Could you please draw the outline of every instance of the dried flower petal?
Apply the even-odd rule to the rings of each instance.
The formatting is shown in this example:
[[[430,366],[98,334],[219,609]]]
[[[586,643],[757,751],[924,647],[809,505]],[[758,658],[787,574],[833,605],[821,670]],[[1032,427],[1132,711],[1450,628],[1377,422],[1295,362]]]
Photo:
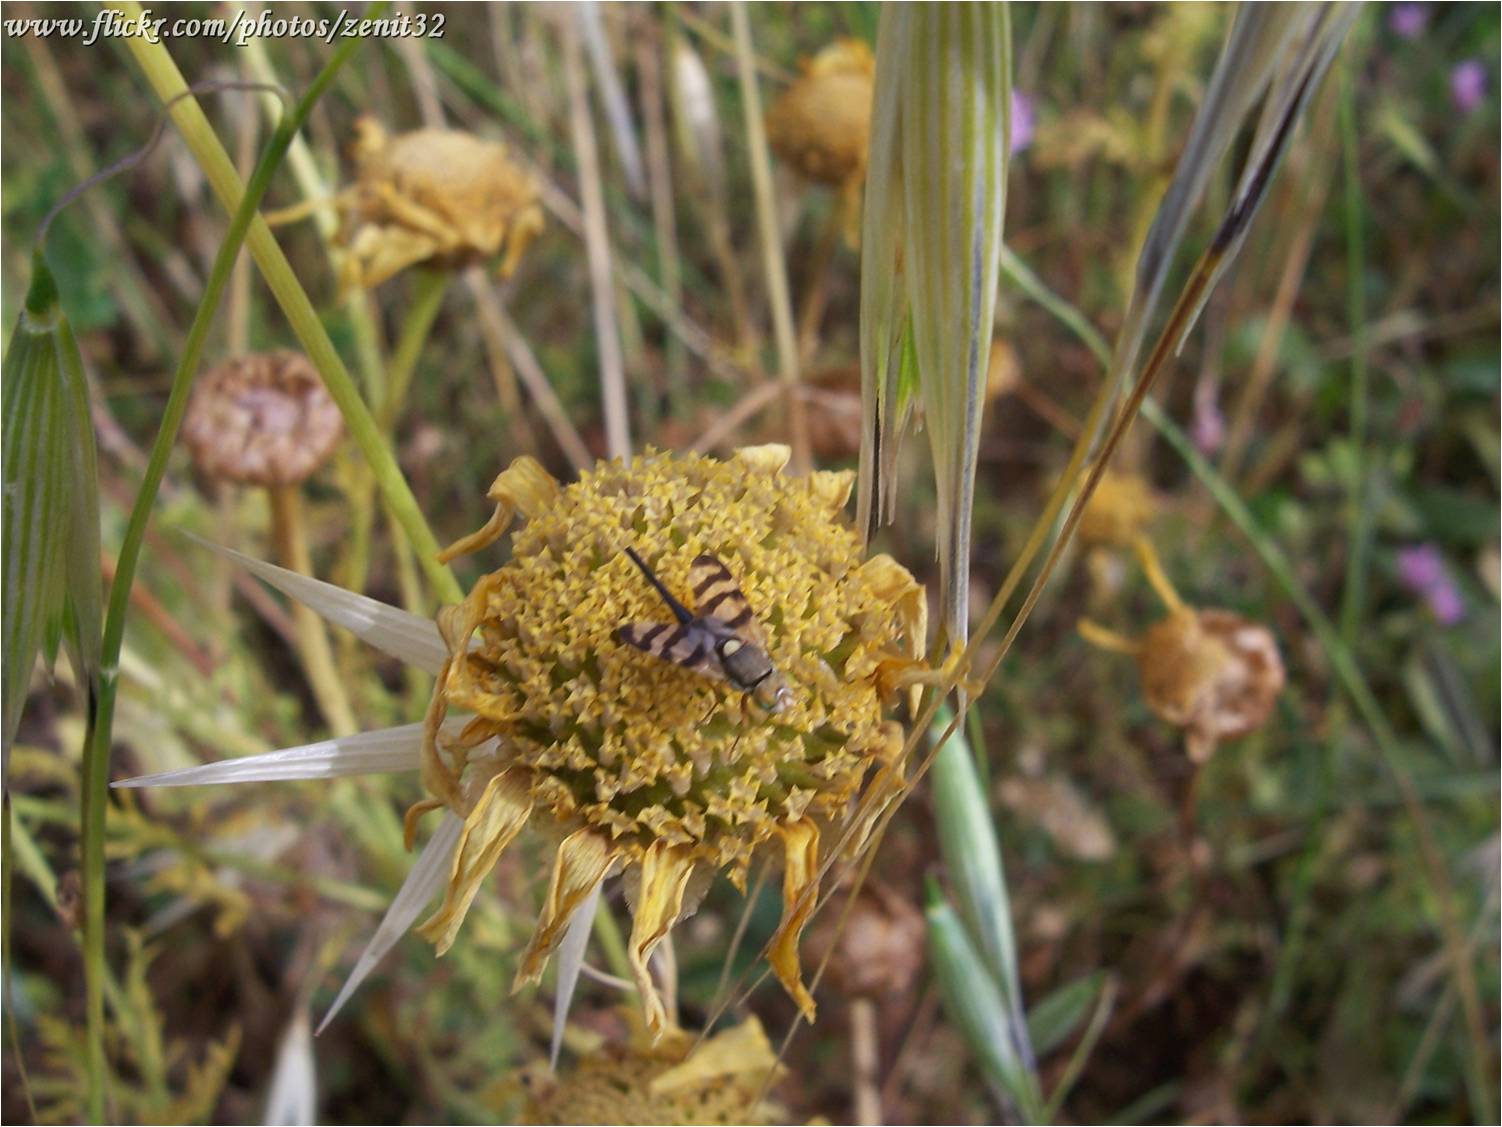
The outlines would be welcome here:
[[[459,268],[507,252],[499,272],[505,277],[513,272],[528,245],[541,232],[544,222],[533,177],[514,163],[504,145],[457,131],[427,129],[391,136],[370,116],[359,120],[354,152],[357,169],[356,183],[338,199],[344,219],[339,237],[347,252],[341,280],[344,285],[372,288],[410,266],[425,262],[444,268]]]

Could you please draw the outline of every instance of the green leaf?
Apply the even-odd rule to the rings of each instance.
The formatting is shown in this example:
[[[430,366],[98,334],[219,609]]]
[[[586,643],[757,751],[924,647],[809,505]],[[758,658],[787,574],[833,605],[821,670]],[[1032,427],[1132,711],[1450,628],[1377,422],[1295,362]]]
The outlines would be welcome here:
[[[1100,971],[1095,971],[1064,985],[1043,999],[1030,1009],[1027,1016],[1028,1029],[1036,1052],[1041,1057],[1063,1044],[1075,1031],[1088,1015],[1105,982],[1105,974]]]

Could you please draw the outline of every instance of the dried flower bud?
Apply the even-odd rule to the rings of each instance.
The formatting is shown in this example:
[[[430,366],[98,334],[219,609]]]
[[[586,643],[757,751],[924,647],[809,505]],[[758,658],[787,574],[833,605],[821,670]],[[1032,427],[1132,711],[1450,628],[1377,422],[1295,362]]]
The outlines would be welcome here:
[[[1267,719],[1285,682],[1285,671],[1274,637],[1268,629],[1228,610],[1183,608],[1154,625],[1141,639],[1138,660],[1145,698],[1154,712],[1167,721],[1186,729],[1188,755],[1196,762],[1204,762],[1220,742],[1242,736],[1260,727]]]
[[[1186,730],[1186,749],[1193,762],[1204,763],[1219,743],[1249,733],[1264,724],[1285,681],[1284,667],[1274,637],[1268,629],[1228,610],[1194,608],[1183,601],[1175,590],[1150,543],[1143,536],[1134,545],[1148,581],[1170,612],[1136,641],[1081,619],[1078,630],[1092,645],[1136,656],[1147,705],[1163,719]]]
[[[839,892],[823,912],[807,941],[811,963],[818,964],[829,953],[828,976],[837,991],[849,997],[873,997],[905,994],[923,965],[926,927],[922,912],[891,889],[870,881],[861,889],[847,915],[848,892]]]
[[[210,370],[198,379],[181,433],[198,470],[209,477],[241,483],[271,486],[296,484],[310,476],[328,460],[343,437],[343,418],[310,361],[298,352],[282,350],[232,359]]]
[[[357,168],[356,183],[339,197],[343,221],[339,237],[348,252],[340,280],[346,285],[372,288],[408,267],[425,261],[444,268],[461,268],[507,251],[499,273],[508,277],[544,224],[535,180],[512,160],[505,145],[458,131],[427,129],[391,136],[371,117],[359,120],[353,153]]]
[[[1123,548],[1133,545],[1153,515],[1156,505],[1152,490],[1144,479],[1136,475],[1107,470],[1102,476],[1083,513],[1077,529],[1077,537],[1086,545]]]
[[[869,48],[860,40],[840,39],[801,64],[803,73],[772,106],[767,115],[768,142],[776,153],[808,179],[840,188],[859,181],[866,167],[875,63]]]

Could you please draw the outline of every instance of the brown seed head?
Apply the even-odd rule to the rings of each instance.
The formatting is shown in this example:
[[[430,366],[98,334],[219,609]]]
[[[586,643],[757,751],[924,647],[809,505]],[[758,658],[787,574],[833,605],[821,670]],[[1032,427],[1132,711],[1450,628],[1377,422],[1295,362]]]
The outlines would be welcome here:
[[[183,439],[198,470],[209,478],[267,486],[297,484],[311,475],[328,460],[344,435],[343,418],[310,361],[298,352],[280,350],[244,356],[222,363],[198,378],[183,426]]]
[[[809,180],[841,187],[864,174],[867,157],[875,62],[867,45],[857,40],[842,38],[802,63],[803,73],[772,106],[767,115],[768,142],[775,152]]]
[[[1234,613],[1218,609],[1195,610],[1185,606],[1153,626],[1142,638],[1138,659],[1145,698],[1155,713],[1172,724],[1185,728],[1189,755],[1196,763],[1205,761],[1219,743],[1247,734],[1264,724],[1285,681],[1285,670],[1274,638],[1268,629]]]

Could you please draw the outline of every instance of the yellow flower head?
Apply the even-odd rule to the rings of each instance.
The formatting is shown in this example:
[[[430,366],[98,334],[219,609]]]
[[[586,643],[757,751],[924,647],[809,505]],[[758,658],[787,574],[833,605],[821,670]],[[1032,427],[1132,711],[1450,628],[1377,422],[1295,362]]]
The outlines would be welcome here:
[[[844,821],[862,791],[865,824],[900,784],[901,728],[885,718],[904,669],[922,657],[927,614],[922,589],[886,555],[862,561],[859,539],[841,515],[853,481],[849,472],[785,476],[786,447],[744,449],[730,460],[657,454],[599,465],[563,488],[530,458],[519,459],[490,487],[497,513],[484,529],[450,548],[449,555],[475,550],[499,538],[516,514],[528,521],[513,537],[510,562],[477,582],[467,600],[440,618],[451,657],[439,679],[429,716],[423,780],[434,799],[466,819],[445,902],[421,930],[443,950],[451,943],[468,905],[495,859],[533,813],[544,813],[562,836],[542,918],[519,970],[518,985],[537,978],[573,912],[612,871],[624,870],[635,914],[629,953],[653,1033],[666,1019],[646,968],[646,958],[679,917],[690,912],[712,874],[722,869],[741,888],[754,853],[765,844],[782,852],[785,917],[769,952],[773,970],[810,1018],[814,1006],[800,980],[796,940],[814,905],[821,832]],[[789,690],[786,707],[765,712],[730,680],[623,644],[616,632],[633,623],[673,625],[675,616],[626,551],[632,548],[674,597],[695,610],[689,572],[703,553],[722,561],[744,594],[768,659]],[[454,739],[439,727],[450,708],[474,715]]]
[[[343,219],[339,238],[347,251],[340,283],[370,289],[410,266],[425,262],[456,269],[507,251],[499,273],[509,277],[527,246],[544,228],[535,179],[513,161],[505,145],[459,131],[427,129],[391,136],[375,119],[367,116],[357,122],[353,149],[357,180],[338,200]]]
[[[755,1017],[697,1044],[695,1035],[674,1029],[654,1042],[637,1037],[629,1046],[606,1046],[586,1056],[561,1075],[539,1072],[524,1074],[520,1082],[525,1094],[522,1122],[538,1124],[757,1124],[783,1122],[778,1109],[759,1097],[770,1074],[778,1072],[771,1046]]]

